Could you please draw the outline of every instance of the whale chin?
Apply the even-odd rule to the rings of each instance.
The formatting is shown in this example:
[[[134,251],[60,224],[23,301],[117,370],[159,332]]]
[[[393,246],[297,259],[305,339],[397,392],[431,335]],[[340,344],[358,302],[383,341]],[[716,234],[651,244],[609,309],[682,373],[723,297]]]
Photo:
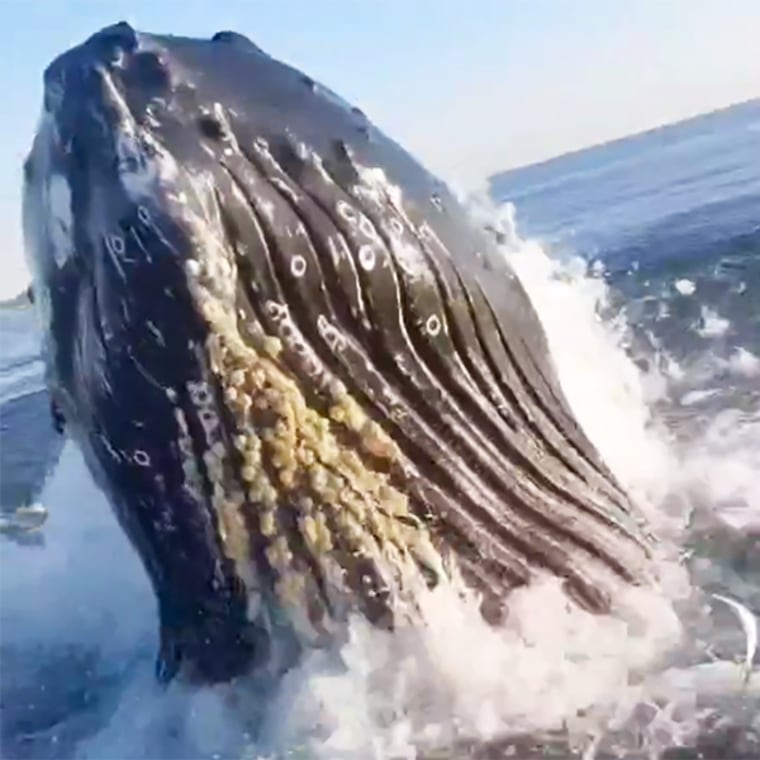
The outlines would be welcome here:
[[[420,595],[442,583],[460,583],[482,594],[484,616],[497,623],[510,591],[546,573],[562,578],[568,595],[591,611],[607,612],[620,585],[650,582],[650,542],[642,518],[573,417],[557,380],[542,327],[519,281],[491,239],[473,225],[449,190],[337,95],[231,32],[205,40],[143,34],[119,23],[63,54],[46,69],[43,117],[25,168],[24,230],[45,330],[46,377],[57,408],[145,565],[157,595],[162,631],[160,671],[165,679],[182,669],[205,681],[227,680],[255,665],[282,672],[304,647],[324,646],[340,636],[352,611],[387,629],[418,621]]]

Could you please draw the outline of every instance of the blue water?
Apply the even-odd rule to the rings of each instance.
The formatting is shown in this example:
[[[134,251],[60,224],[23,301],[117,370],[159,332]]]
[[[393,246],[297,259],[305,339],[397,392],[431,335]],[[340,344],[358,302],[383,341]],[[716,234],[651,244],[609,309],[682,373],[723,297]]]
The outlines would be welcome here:
[[[522,236],[537,236],[557,254],[570,253],[601,258],[611,269],[625,269],[635,263],[642,267],[673,270],[677,266],[693,266],[710,258],[727,256],[736,249],[746,253],[757,252],[760,227],[757,202],[760,197],[760,101],[754,101],[738,107],[568,155],[544,163],[493,176],[490,190],[498,200],[509,200],[517,206],[520,229]]]
[[[512,202],[517,210],[517,229],[522,237],[539,239],[544,249],[559,260],[576,255],[600,264],[614,294],[614,309],[622,309],[638,343],[632,351],[645,365],[665,356],[687,365],[699,365],[704,371],[671,380],[671,392],[677,395],[711,386],[713,407],[735,403],[751,408],[760,393],[760,379],[751,372],[718,373],[721,364],[730,363],[739,348],[760,356],[760,99],[733,108],[491,177],[491,193],[499,202]],[[710,335],[713,315],[728,321],[724,333]],[[680,279],[693,283],[694,293],[682,293],[673,285]],[[711,364],[715,372],[711,376],[705,364]]]
[[[636,365],[649,389],[648,411],[689,465],[710,475],[674,498],[693,502],[693,527],[686,546],[693,583],[703,591],[726,593],[760,614],[760,201],[760,100],[676,125],[494,176],[489,189],[497,204],[514,204],[519,238],[534,241],[555,260],[569,264],[579,258],[589,269],[584,276],[603,280],[608,297],[597,308],[602,325],[625,324],[619,349]],[[41,388],[35,323],[28,307],[0,307],[0,397],[2,508],[6,510],[41,497],[52,513],[40,543],[32,546],[0,536],[0,613],[3,677],[0,686],[2,758],[241,757],[208,730],[202,742],[187,725],[208,715],[164,714],[161,731],[147,717],[135,683],[149,683],[155,644],[152,600],[135,559],[115,527],[104,503],[69,451],[42,495],[51,445],[47,403]],[[661,749],[662,758],[760,758],[760,698],[757,690],[732,694],[698,736],[684,740],[687,749]],[[734,618],[725,614],[720,629],[704,628],[710,646],[692,648],[699,656],[737,659],[744,641]],[[544,747],[536,756],[570,757]],[[505,756],[496,744],[483,758]],[[624,757],[644,757],[633,745]],[[171,710],[150,706],[148,713]]]

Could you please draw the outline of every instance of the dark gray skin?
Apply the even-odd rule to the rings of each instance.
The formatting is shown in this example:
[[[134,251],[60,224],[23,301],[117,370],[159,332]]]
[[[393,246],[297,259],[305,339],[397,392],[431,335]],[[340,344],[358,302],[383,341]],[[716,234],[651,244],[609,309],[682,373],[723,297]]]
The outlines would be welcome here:
[[[175,409],[184,409],[202,473],[203,436],[186,391],[188,381],[207,381],[213,389],[226,449],[234,433],[205,346],[209,330],[187,285],[186,262],[202,254],[177,199],[184,192],[196,204],[188,172],[202,172],[236,267],[237,288],[224,305],[241,322],[275,336],[278,327],[265,305],[271,300],[287,304],[291,318],[332,377],[341,379],[361,408],[398,445],[399,455],[391,463],[362,457],[408,498],[413,524],[425,526],[440,554],[454,559],[464,579],[483,594],[483,614],[498,621],[506,593],[545,572],[563,578],[568,594],[589,610],[606,613],[619,586],[649,580],[649,542],[639,514],[576,422],[560,389],[543,331],[523,288],[491,240],[472,225],[451,192],[363,116],[303,73],[274,60],[242,36],[225,31],[205,40],[141,34],[123,23],[103,30],[53,62],[46,71],[44,119],[25,167],[25,230],[44,327],[48,382],[53,399],[146,567],[155,588],[161,623],[160,675],[168,679],[180,669],[204,681],[224,681],[272,659],[274,631],[246,614],[246,587],[224,547],[207,477],[204,497],[192,497],[184,487]],[[358,608],[376,624],[392,627],[397,621],[375,565],[338,542],[333,549]],[[277,606],[271,588],[277,576],[264,553],[256,503],[242,507],[265,604]],[[287,343],[277,361],[300,387],[310,407],[322,413],[331,403]],[[277,527],[316,579],[312,596],[333,615],[317,570],[286,515],[291,495],[281,491]],[[180,167],[135,200],[135,177],[155,163],[156,145]],[[118,139],[125,133],[124,103],[133,122],[150,140],[126,158]],[[52,175],[66,178],[70,218],[52,211]],[[328,315],[346,339],[339,350],[316,328],[321,315]],[[67,227],[71,251],[62,256],[54,225]],[[385,179],[374,189],[364,169],[382,169]],[[296,257],[305,269],[292,277],[289,266]],[[338,242],[345,255],[335,256],[329,241]],[[426,567],[430,586],[442,579]],[[229,480],[243,481],[234,467]],[[336,430],[350,446],[348,431]]]

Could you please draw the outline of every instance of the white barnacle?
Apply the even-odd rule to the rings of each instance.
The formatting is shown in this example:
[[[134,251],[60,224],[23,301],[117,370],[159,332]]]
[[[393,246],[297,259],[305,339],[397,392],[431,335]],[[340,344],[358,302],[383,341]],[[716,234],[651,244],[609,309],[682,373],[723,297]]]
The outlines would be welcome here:
[[[296,354],[302,357],[311,357],[310,348],[302,338],[299,336],[292,339],[291,345]],[[283,334],[283,340],[287,341],[287,339]]]
[[[217,427],[219,423],[216,413],[211,408],[202,408],[199,413],[199,417],[206,433],[208,433]]]
[[[354,226],[357,220],[357,214],[354,208],[350,204],[340,199],[337,204],[337,211],[342,218]]]
[[[429,316],[425,323],[425,331],[429,337],[433,337],[437,336],[441,329],[441,321],[437,315],[434,314]]]
[[[359,262],[361,267],[366,271],[370,271],[374,269],[376,261],[376,255],[374,249],[371,245],[363,245],[359,251]]]
[[[211,396],[209,388],[205,382],[195,382],[191,381],[187,383],[187,389],[194,405],[201,406],[208,405],[211,401]]]
[[[318,376],[323,370],[323,368],[312,353],[304,351],[304,371],[307,376],[313,378]]]
[[[299,278],[303,276],[306,271],[307,265],[306,261],[304,257],[300,255],[297,255],[292,258],[291,263],[291,272],[293,276]]]
[[[138,218],[143,224],[148,225],[151,223],[151,216],[149,211],[147,207],[140,205],[137,209]]]
[[[346,339],[336,327],[323,314],[319,314],[317,321],[317,328],[319,333],[329,347],[331,351],[335,352],[342,351],[346,345]]]
[[[274,301],[270,300],[265,303],[265,309],[268,315],[275,321],[280,321],[288,316],[288,309],[287,305]]]
[[[289,344],[299,339],[300,337],[300,332],[290,316],[288,316],[278,321],[278,334],[282,341]]]

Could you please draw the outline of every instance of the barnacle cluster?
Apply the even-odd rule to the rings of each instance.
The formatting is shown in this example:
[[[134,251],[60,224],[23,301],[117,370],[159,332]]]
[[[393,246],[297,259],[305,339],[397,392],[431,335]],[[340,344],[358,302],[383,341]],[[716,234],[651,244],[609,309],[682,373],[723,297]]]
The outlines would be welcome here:
[[[329,374],[288,316],[286,304],[267,304],[279,334],[270,336],[212,291],[203,262],[186,267],[192,294],[209,329],[206,349],[227,415],[233,424],[232,447],[209,434],[204,461],[225,546],[246,584],[256,587],[255,572],[269,576],[278,602],[305,635],[313,640],[329,629],[330,620],[355,605],[376,622],[395,620],[407,590],[421,581],[418,565],[441,573],[440,559],[423,524],[411,514],[407,496],[391,484],[386,465],[401,456],[397,446],[377,422],[369,418],[341,381]],[[318,409],[308,403],[303,383],[319,388],[328,402]],[[301,377],[284,359],[290,354],[308,368]]]

